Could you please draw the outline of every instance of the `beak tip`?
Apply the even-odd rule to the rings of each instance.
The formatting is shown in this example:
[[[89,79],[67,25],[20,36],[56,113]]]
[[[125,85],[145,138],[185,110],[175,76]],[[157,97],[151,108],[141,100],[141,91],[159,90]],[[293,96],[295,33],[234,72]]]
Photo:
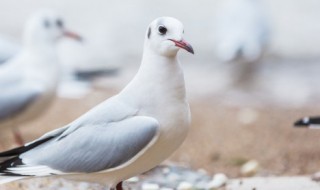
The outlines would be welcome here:
[[[170,39],[168,39],[176,44],[174,45],[180,48],[184,49],[188,52],[192,54],[194,54],[194,52],[193,48],[190,44],[183,40],[177,41],[179,40]]]
[[[77,34],[69,31],[64,31],[64,36],[71,38],[80,42],[83,42],[83,38]]]

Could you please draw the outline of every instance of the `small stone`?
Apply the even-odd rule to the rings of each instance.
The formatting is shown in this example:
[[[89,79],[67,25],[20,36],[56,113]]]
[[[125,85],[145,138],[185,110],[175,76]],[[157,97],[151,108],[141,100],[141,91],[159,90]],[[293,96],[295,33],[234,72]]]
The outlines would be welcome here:
[[[135,183],[139,182],[139,177],[132,177],[127,180],[126,181],[130,183]]]
[[[162,173],[165,174],[165,175],[170,173],[170,169],[167,167],[166,167],[162,169]]]
[[[241,167],[241,171],[240,171],[243,176],[247,176],[248,177],[253,176],[258,172],[259,168],[259,163],[255,160],[251,160],[247,162]]]
[[[193,185],[190,183],[185,181],[183,182],[182,182],[178,185],[177,190],[192,190],[193,189]]]
[[[143,184],[142,185],[142,190],[160,190],[160,188],[158,184],[152,183],[145,183]]]
[[[319,182],[320,180],[320,172],[317,172],[313,174],[311,178],[314,182],[315,181]]]
[[[238,114],[238,121],[242,124],[246,125],[254,123],[258,118],[258,112],[256,110],[249,108],[245,108],[241,110],[240,111]]]
[[[180,180],[180,175],[179,175],[175,173],[169,173],[167,177],[167,180],[171,182],[175,182]]]
[[[200,169],[197,170],[197,172],[201,173],[199,174],[207,175],[208,174],[206,170],[202,168]]]
[[[217,189],[225,185],[226,185],[227,181],[228,181],[228,177],[224,174],[222,173],[219,173],[215,174],[212,180],[212,181],[209,182],[208,185],[207,189],[212,190]]]

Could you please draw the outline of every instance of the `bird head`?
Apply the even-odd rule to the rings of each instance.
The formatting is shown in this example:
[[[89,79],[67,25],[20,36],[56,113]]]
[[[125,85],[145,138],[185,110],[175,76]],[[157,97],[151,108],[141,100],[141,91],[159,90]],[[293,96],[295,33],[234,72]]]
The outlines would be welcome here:
[[[66,29],[65,26],[64,21],[61,16],[56,13],[56,12],[49,10],[45,10],[36,13],[27,21],[25,29],[24,38],[25,42],[31,44],[37,44],[54,43],[63,37],[68,37],[76,40],[81,41],[81,37],[75,33],[72,32]]]
[[[153,21],[149,26],[146,33],[145,46],[149,46],[147,47],[158,54],[166,56],[175,56],[179,50],[179,49],[183,49],[193,54],[194,54],[193,48],[189,43],[185,41],[183,37],[184,33],[184,28],[182,23],[178,20],[174,18],[170,17],[160,17]]]

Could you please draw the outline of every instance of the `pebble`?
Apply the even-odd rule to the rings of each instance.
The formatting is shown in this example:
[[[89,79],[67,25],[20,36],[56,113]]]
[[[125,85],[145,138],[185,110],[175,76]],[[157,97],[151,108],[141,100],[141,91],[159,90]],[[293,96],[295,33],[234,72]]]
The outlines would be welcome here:
[[[251,108],[245,108],[241,110],[240,110],[238,114],[238,121],[242,124],[246,125],[254,123],[258,118],[258,112],[255,110]]]
[[[165,174],[165,175],[170,173],[170,169],[167,167],[166,167],[162,169],[162,173]]]
[[[184,181],[182,182],[178,185],[177,190],[192,190],[193,189],[193,185],[191,183]]]
[[[221,173],[216,173],[218,174],[215,174],[212,180],[212,181],[209,182],[207,186],[207,189],[212,190],[217,189],[225,185],[226,185],[226,184],[228,180],[228,178],[225,174]]]
[[[135,183],[139,182],[139,177],[132,177],[127,180],[126,181],[130,183]]]
[[[320,180],[320,172],[317,172],[313,174],[311,178],[314,182],[315,181],[319,182]]]
[[[253,176],[258,172],[259,168],[259,163],[255,160],[251,160],[247,162],[241,167],[240,173],[244,176],[248,177]]]
[[[145,183],[143,184],[142,185],[142,190],[160,190],[160,186],[158,184],[152,183]]]

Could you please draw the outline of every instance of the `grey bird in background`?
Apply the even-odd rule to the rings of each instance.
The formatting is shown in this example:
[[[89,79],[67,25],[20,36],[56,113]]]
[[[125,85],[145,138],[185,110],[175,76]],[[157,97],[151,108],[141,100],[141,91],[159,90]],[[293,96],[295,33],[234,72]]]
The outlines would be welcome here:
[[[241,85],[250,82],[261,58],[267,47],[270,37],[270,30],[267,15],[265,8],[260,0],[221,0],[221,6],[218,10],[217,16],[215,21],[216,25],[216,54],[219,60],[223,62],[232,63],[235,68],[233,75],[235,85]]]
[[[320,129],[320,116],[314,116],[312,117],[305,117],[296,121],[294,124],[295,127],[304,128],[315,128]]]
[[[61,37],[66,36],[80,40],[79,36],[66,30],[64,26],[64,22],[60,16],[53,11],[45,10],[37,13],[30,18],[26,24],[23,39],[23,48],[20,53],[15,56],[0,67],[0,126],[1,134],[6,134],[5,130],[14,130],[15,139],[18,144],[24,144],[17,127],[27,121],[36,117],[46,109],[55,96],[55,92],[59,77],[59,67],[56,52],[56,43]]]
[[[0,184],[23,178],[50,176],[62,176],[70,179],[96,182],[109,185],[112,189],[122,190],[121,182],[124,180],[147,171],[156,166],[169,157],[182,143],[186,137],[190,123],[190,112],[186,97],[183,71],[177,57],[178,49],[184,49],[192,54],[194,49],[183,39],[184,28],[181,22],[171,17],[162,17],[153,21],[149,26],[145,35],[144,49],[141,66],[138,72],[129,84],[118,94],[103,102],[69,124],[46,134],[38,139],[19,148],[0,153],[3,162],[0,165]]]

